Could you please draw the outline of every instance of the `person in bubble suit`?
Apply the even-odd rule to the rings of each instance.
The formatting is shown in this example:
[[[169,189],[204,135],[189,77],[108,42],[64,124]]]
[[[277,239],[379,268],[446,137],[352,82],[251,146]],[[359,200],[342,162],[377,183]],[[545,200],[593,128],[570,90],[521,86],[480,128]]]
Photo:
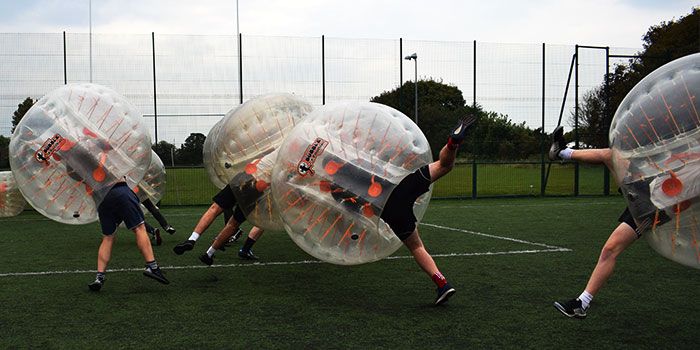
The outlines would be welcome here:
[[[175,246],[173,250],[176,254],[181,255],[193,249],[196,242],[216,218],[226,210],[233,210],[233,215],[228,220],[205,253],[199,256],[200,261],[207,265],[212,265],[214,254],[219,250],[224,250],[228,244],[242,234],[240,227],[242,223],[246,221],[246,216],[243,209],[237,199],[231,186],[239,186],[231,184],[241,184],[237,190],[240,196],[244,197],[246,203],[254,204],[259,197],[263,195],[270,184],[262,179],[258,179],[244,171],[235,175],[233,179],[218,193],[214,196],[212,205],[201,217],[190,237],[185,241]],[[238,255],[241,259],[250,260],[257,260],[251,248],[263,233],[262,229],[254,228],[241,249],[239,250]],[[269,168],[273,167],[278,152],[274,151],[253,162],[258,169]]]
[[[141,203],[151,214],[158,222],[163,229],[171,235],[177,231],[172,227],[156,205],[147,197],[146,197]],[[145,220],[144,223],[146,230],[151,236],[154,243],[159,247],[162,243],[162,238],[160,234],[160,229],[157,228],[151,225]],[[140,187],[140,185],[136,186],[140,191],[144,191]]]
[[[595,267],[582,293],[576,298],[555,302],[554,307],[567,317],[582,318],[587,317],[587,312],[594,297],[613,273],[617,258],[621,253],[640,237],[645,230],[653,225],[660,225],[670,221],[670,217],[662,210],[656,215],[657,209],[650,201],[638,201],[634,206],[639,206],[636,212],[646,213],[638,226],[628,206],[618,218],[619,225],[614,229],[603,247]],[[567,147],[563,127],[559,126],[552,132],[552,142],[549,153],[549,159],[553,161],[577,161],[592,164],[602,164],[614,172],[612,164],[612,150],[608,148],[598,149],[572,149]],[[630,188],[640,194],[635,197],[648,198],[649,188],[649,181],[638,181],[630,184]],[[630,168],[629,172],[636,172]]]
[[[73,179],[84,184],[87,191],[99,205],[97,210],[103,236],[98,252],[96,279],[87,286],[92,291],[100,291],[104,284],[106,269],[110,259],[116,231],[119,224],[123,222],[136,236],[136,243],[146,263],[143,275],[164,284],[169,284],[169,280],[164,275],[156,261],[150,241],[144,225],[145,220],[137,197],[127,184],[125,180],[116,178],[104,165],[108,151],[113,148],[98,135],[89,131],[84,131],[98,146],[101,150],[98,159],[78,142],[73,142],[67,139],[63,139],[59,148],[56,152],[58,156],[53,158],[65,163],[68,175]],[[80,215],[76,212],[74,216]]]
[[[458,149],[466,136],[467,131],[476,120],[472,115],[461,119],[456,127],[451,133],[445,146],[441,149],[438,160],[424,166],[403,178],[389,195],[380,216],[409,250],[420,267],[432,280],[437,287],[437,297],[434,304],[439,305],[445,303],[456,291],[440,271],[431,255],[427,251],[420,237],[416,224],[417,220],[413,212],[414,203],[420,196],[429,191],[429,186],[434,182],[448,173],[453,169]],[[371,197],[369,201],[336,184],[351,182],[343,179],[358,178],[367,178],[366,172],[350,162],[344,163],[338,160],[326,159],[324,166],[326,172],[333,177],[335,181],[318,183],[322,191],[330,193],[333,198],[347,208],[368,217],[374,216],[379,210],[375,202],[380,202],[383,195],[380,188],[385,188],[388,184],[382,185],[382,179],[376,178],[367,179],[369,184],[367,192]]]

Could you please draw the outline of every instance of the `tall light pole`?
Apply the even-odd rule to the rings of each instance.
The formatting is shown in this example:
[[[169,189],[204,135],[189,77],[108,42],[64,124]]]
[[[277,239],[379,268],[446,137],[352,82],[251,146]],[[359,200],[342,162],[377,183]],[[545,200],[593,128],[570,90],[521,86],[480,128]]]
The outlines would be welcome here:
[[[89,0],[89,82],[92,83],[93,81],[93,77],[92,56],[92,0]]]
[[[414,87],[415,97],[414,104],[415,108],[414,115],[414,120],[417,125],[418,123],[418,100],[417,79],[417,55],[418,54],[414,53],[412,54],[404,57],[405,60],[414,60],[415,72],[415,82]]]

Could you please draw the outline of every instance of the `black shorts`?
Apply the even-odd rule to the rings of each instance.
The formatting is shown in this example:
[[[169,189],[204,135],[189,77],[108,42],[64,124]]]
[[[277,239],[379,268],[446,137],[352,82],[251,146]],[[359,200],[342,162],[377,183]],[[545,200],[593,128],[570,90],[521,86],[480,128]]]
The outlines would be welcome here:
[[[625,210],[620,216],[618,219],[619,222],[628,224],[632,229],[634,229],[638,237],[641,237],[641,235],[637,230],[637,226],[631,213],[629,209],[630,208],[625,208]]]
[[[132,190],[128,187],[126,183],[122,182],[114,185],[106,195],[104,199],[97,208],[98,215],[103,235],[111,235],[115,233],[119,224],[123,221],[127,228],[131,229],[135,228],[144,222],[144,216],[141,210],[139,200]]]
[[[417,220],[413,212],[413,207],[416,199],[428,191],[431,183],[429,170],[429,166],[426,165],[405,177],[392,192],[387,200],[381,215],[382,218],[402,241],[408,238],[415,230]]]
[[[229,185],[226,185],[223,189],[218,192],[211,200],[225,210],[232,209],[236,205],[237,201],[235,196]]]

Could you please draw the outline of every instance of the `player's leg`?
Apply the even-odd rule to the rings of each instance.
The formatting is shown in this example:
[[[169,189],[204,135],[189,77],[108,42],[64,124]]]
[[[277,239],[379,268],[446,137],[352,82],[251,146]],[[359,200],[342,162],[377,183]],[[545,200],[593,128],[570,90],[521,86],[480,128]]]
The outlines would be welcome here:
[[[213,257],[217,250],[221,250],[232,236],[246,219],[240,208],[236,207],[233,216],[216,237],[211,245],[206,252],[199,257],[200,261],[208,265],[213,265]]]
[[[149,238],[144,225],[141,224],[131,229],[135,234],[137,246],[145,260],[146,264],[144,272],[143,271],[144,276],[154,279],[163,284],[169,284],[169,282],[157,264]]]
[[[575,150],[567,147],[567,143],[564,137],[564,130],[562,126],[558,126],[552,133],[552,143],[550,147],[549,156],[550,160],[572,160],[590,164],[603,164],[611,170],[613,170],[612,163],[612,152],[609,148],[597,149],[579,149]]]
[[[187,251],[192,250],[196,242],[199,238],[208,228],[218,215],[219,215],[226,209],[233,208],[236,203],[236,199],[231,188],[227,185],[213,197],[213,203],[200,219],[190,237],[186,241],[175,246],[173,250],[176,254],[180,255]]]
[[[432,183],[452,170],[453,168],[459,146],[463,141],[469,128],[477,120],[472,116],[468,116],[461,119],[456,127],[449,136],[447,144],[442,148],[439,154],[439,159],[429,165],[431,181]]]
[[[258,260],[257,256],[253,254],[252,250],[252,246],[256,243],[263,234],[265,230],[255,226],[251,228],[251,229],[246,240],[241,248],[238,253],[238,255],[241,259],[250,260]]]
[[[102,287],[104,283],[105,277],[106,269],[111,258],[111,254],[114,240],[114,233],[109,235],[103,235],[102,240],[100,246],[98,250],[97,269],[97,273],[95,281],[88,285],[89,289],[93,291],[99,291]]]
[[[555,307],[566,316],[571,317],[584,318],[593,298],[608,279],[612,276],[616,262],[617,257],[638,238],[637,231],[629,224],[623,221],[612,233],[602,249],[597,263],[584,290],[578,298],[572,299],[567,301],[555,302]]]
[[[447,301],[456,291],[447,281],[446,279],[439,270],[432,257],[427,251],[418,233],[417,229],[415,229],[407,238],[403,239],[403,242],[412,254],[416,262],[425,273],[429,275],[437,287],[437,297],[435,301],[435,305],[439,305]]]
[[[162,243],[162,238],[160,235],[160,231],[159,229],[154,227],[148,223],[149,222],[144,221],[145,229],[146,231],[154,241],[155,245],[160,246]]]
[[[163,229],[170,234],[173,234],[177,231],[173,227],[169,225],[166,218],[164,217],[159,209],[150,199],[145,199],[142,203],[144,206],[158,222]]]

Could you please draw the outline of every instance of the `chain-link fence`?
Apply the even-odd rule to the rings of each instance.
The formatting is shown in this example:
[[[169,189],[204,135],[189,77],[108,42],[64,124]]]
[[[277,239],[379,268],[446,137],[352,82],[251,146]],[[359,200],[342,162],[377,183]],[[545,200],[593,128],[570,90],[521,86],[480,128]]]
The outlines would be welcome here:
[[[460,88],[468,104],[477,103],[485,110],[505,115],[514,122],[549,132],[561,122],[569,128],[576,98],[603,83],[608,61],[605,50],[579,50],[573,45],[484,43],[475,41],[457,42],[359,39],[244,36],[85,34],[81,33],[29,34],[0,33],[0,116],[0,135],[10,136],[11,115],[26,97],[38,98],[61,84],[90,81],[112,87],[132,102],[143,114],[154,141],[164,141],[179,146],[192,132],[205,134],[229,110],[256,95],[272,92],[290,92],[317,106],[340,101],[367,101],[383,92],[392,90],[409,81],[432,79]],[[549,195],[604,194],[604,174],[601,168],[576,168],[569,164],[547,164],[545,153],[548,141],[542,139],[542,155],[533,162],[487,163],[466,159],[445,179],[436,184],[435,195],[439,197],[473,197],[511,195]],[[205,204],[215,189],[209,185],[203,168],[176,168],[167,161],[170,186],[164,204]],[[570,74],[574,52],[578,52],[575,86]],[[640,49],[610,48],[608,52],[631,55]],[[403,57],[415,52],[419,58],[409,61]],[[487,140],[494,148],[503,140]],[[569,84],[571,89],[564,100],[565,90]]]

